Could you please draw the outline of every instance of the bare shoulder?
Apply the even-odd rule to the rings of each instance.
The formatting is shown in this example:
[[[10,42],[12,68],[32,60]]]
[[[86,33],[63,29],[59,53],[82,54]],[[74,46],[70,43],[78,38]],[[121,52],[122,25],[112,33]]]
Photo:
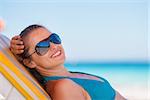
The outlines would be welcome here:
[[[120,93],[116,91],[116,93],[115,100],[127,100],[127,99],[123,97]]]
[[[45,86],[47,91],[49,92],[53,91],[57,89],[63,89],[65,87],[69,87],[72,83],[73,85],[73,81],[69,79],[61,79],[59,80],[51,80],[47,82]]]
[[[60,100],[60,99],[63,100],[74,100],[74,98],[83,98],[80,100],[85,100],[83,99],[84,97],[82,94],[82,88],[74,82],[72,80],[68,79],[59,79],[61,80],[49,81],[46,85],[46,89],[47,91],[53,99],[55,98],[57,100],[57,99]]]

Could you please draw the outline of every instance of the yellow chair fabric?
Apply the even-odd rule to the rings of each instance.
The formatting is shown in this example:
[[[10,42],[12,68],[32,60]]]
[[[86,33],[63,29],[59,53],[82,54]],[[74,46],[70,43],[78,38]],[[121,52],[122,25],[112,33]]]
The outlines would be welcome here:
[[[14,56],[10,51],[9,48],[9,44],[10,40],[5,36],[0,34],[0,73],[2,73],[13,86],[28,100],[51,100],[51,99],[47,93],[45,91],[35,79],[26,69],[23,65],[18,62]]]

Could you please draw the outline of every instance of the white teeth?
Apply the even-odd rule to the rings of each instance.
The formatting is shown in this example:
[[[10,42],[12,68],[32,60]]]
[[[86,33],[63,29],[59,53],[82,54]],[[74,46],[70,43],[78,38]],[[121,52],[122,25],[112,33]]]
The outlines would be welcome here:
[[[60,53],[62,52],[58,51],[53,55],[52,54],[52,58],[57,56],[61,54]]]

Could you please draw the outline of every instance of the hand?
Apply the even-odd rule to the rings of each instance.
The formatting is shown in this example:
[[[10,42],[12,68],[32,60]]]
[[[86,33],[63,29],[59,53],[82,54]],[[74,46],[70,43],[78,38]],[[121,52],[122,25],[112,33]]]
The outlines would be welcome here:
[[[20,36],[18,35],[16,36],[15,36],[11,39],[10,44],[10,49],[12,52],[13,53],[16,55],[16,54],[20,54],[24,52],[24,45],[22,40]]]

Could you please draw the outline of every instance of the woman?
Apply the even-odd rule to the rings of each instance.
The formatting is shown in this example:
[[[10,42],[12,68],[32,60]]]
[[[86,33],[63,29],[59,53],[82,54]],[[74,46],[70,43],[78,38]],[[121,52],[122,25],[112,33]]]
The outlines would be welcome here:
[[[32,69],[33,68],[37,70],[40,74],[44,80],[43,84],[44,84],[46,90],[49,94],[53,100],[77,100],[75,99],[82,100],[91,100],[89,99],[96,100],[115,100],[113,99],[120,100],[125,100],[121,95],[112,88],[108,82],[108,81],[103,78],[83,73],[76,73],[70,72],[64,67],[65,55],[64,50],[61,44],[61,40],[58,35],[49,31],[44,27],[40,25],[35,24],[28,27],[23,30],[19,36],[16,36],[12,38],[10,48],[11,50],[24,65]]]

